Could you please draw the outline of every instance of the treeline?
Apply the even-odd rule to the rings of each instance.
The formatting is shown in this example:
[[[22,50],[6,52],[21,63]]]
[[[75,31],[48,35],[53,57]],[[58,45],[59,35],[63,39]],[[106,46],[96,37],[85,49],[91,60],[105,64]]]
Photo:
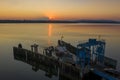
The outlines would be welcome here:
[[[106,20],[0,20],[0,23],[111,23],[120,24],[120,21]]]

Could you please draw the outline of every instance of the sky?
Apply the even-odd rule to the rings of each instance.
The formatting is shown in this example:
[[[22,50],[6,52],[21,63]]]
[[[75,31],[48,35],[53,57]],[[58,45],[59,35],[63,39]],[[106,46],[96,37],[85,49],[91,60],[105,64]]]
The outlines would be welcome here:
[[[0,0],[0,19],[42,19],[48,19],[46,18],[53,19],[101,19],[120,20],[120,0]]]

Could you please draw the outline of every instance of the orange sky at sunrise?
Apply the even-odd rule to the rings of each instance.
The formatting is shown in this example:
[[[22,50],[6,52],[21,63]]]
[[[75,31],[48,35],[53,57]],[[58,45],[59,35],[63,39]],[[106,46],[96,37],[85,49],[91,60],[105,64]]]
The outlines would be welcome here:
[[[48,17],[50,19],[105,19],[120,20],[120,9],[119,11],[120,5],[120,0],[0,0],[0,19],[39,19]]]

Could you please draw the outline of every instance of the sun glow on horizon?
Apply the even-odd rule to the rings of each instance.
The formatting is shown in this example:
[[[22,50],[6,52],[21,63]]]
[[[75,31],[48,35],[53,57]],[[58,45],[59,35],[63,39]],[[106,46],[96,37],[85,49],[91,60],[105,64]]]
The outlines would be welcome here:
[[[55,20],[56,19],[54,15],[48,15],[48,19],[51,20]]]
[[[54,18],[55,17],[49,16],[49,20],[53,20]]]
[[[63,20],[67,19],[71,20],[76,19],[105,19],[116,20],[120,20],[120,9],[119,11],[120,4],[120,0],[23,0],[25,1],[19,0],[0,0],[0,19],[37,19],[41,18],[49,20],[54,20],[58,19]]]
[[[56,14],[52,12],[46,12],[45,14],[46,18],[47,16],[49,20],[53,20],[57,18],[55,17],[56,15]]]

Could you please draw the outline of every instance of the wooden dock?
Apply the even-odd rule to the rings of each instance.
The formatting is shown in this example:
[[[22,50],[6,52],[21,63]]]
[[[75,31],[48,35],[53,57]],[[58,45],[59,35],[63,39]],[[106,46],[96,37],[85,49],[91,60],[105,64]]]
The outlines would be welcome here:
[[[65,78],[68,80],[81,80],[80,72],[81,74],[80,68],[79,68],[74,65],[67,63],[62,62],[57,59],[53,57],[48,56],[40,54],[41,53],[36,53],[26,49],[15,47],[13,47],[14,57],[15,60],[18,60],[28,64],[32,66],[32,70],[37,71],[40,69],[41,70],[45,71],[47,76],[50,77],[54,76],[52,75],[57,76],[61,77],[60,78],[60,80],[64,80],[62,79]]]

